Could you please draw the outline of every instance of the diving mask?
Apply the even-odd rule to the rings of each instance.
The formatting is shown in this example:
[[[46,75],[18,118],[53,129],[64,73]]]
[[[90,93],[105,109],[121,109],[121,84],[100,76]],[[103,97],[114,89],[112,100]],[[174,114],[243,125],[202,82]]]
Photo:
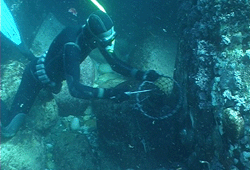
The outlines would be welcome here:
[[[98,36],[97,44],[98,42],[98,44],[101,48],[105,48],[108,52],[113,52],[114,50],[115,40],[116,36],[116,32],[114,31],[114,27],[111,28],[111,29],[106,32],[103,33],[98,35],[97,38]]]

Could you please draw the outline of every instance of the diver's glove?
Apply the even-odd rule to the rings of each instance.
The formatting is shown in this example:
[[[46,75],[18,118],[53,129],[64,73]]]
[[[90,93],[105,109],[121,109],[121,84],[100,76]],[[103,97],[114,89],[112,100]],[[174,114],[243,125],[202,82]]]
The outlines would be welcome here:
[[[125,92],[128,90],[126,89],[113,88],[111,89],[105,89],[104,94],[104,98],[107,98],[113,100],[115,102],[120,103],[129,99],[129,94],[128,96]]]
[[[143,81],[152,81],[153,82],[157,80],[160,76],[160,74],[159,74],[154,70],[151,70],[144,72],[144,74],[142,78]]]

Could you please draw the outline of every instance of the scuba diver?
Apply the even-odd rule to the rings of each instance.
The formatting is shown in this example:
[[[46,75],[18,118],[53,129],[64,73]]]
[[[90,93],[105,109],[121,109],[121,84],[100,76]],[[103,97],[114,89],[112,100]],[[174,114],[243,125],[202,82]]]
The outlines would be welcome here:
[[[116,35],[114,28],[113,22],[107,14],[101,11],[97,11],[90,14],[85,25],[77,28],[73,28],[69,27],[64,29],[54,40],[50,46],[48,52],[44,55],[38,58],[34,58],[27,66],[24,71],[20,85],[12,104],[10,110],[4,109],[4,104],[1,99],[1,135],[5,137],[13,137],[24,122],[26,114],[28,114],[40,90],[44,88],[49,89],[55,94],[60,92],[62,84],[62,81],[66,80],[70,94],[74,97],[84,99],[115,99],[120,102],[128,99],[129,96],[125,93],[125,89],[121,89],[113,88],[109,89],[99,88],[94,88],[84,85],[79,82],[80,78],[80,65],[90,53],[93,49],[98,48],[101,53],[109,64],[113,70],[125,76],[129,76],[141,81],[156,81],[160,76],[156,71],[152,70],[144,72],[130,66],[117,58],[114,52],[114,48]]]

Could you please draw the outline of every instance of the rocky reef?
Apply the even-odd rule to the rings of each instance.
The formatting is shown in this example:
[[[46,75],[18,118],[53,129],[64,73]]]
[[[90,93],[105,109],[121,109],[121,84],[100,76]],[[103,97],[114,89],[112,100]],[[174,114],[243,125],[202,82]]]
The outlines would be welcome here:
[[[138,95],[131,95],[130,100],[120,103],[108,100],[98,100],[92,101],[73,99],[69,94],[65,83],[60,94],[53,95],[44,90],[39,95],[27,118],[26,123],[14,137],[1,143],[1,168],[8,170],[13,169],[37,169],[58,170],[62,169],[121,170],[165,170],[169,169],[212,170],[245,170],[250,169],[250,25],[250,2],[246,0],[227,1],[223,0],[193,0],[167,1],[159,5],[154,1],[154,6],[158,10],[166,7],[160,15],[149,6],[143,9],[142,5],[149,5],[149,1],[141,2],[139,11],[137,1],[129,0],[125,3],[115,0],[105,0],[101,2],[114,5],[108,6],[112,18],[116,18],[117,31],[125,34],[117,37],[117,45],[116,49],[120,58],[135,67],[144,70],[153,69],[171,78],[163,82],[149,83],[149,87],[159,88],[168,92],[168,98],[160,93],[145,93],[138,101]],[[49,1],[43,0],[32,1],[10,0],[7,3],[20,24],[22,15],[29,20],[37,16],[37,21],[32,20],[32,25],[23,24],[20,28],[35,54],[39,55],[44,53],[52,39],[65,24],[80,24],[85,16],[86,9],[77,9],[80,17],[71,16],[67,11],[68,7],[78,4],[84,5],[86,1],[64,1],[58,5],[59,10],[47,4],[58,4],[56,0]],[[90,56],[81,67],[82,75],[81,82],[92,87],[117,88],[129,88],[132,92],[141,89],[143,83],[120,76],[112,71],[110,67],[97,51],[93,51]],[[15,50],[4,40],[1,50],[2,59],[1,66],[1,98],[9,107],[17,89],[27,60]],[[145,11],[151,13],[144,16],[128,17]],[[158,112],[163,115],[170,115],[161,120],[154,114]],[[31,9],[36,15],[32,16],[24,9]],[[173,107],[168,106],[162,107],[163,102],[171,103]],[[176,15],[175,19],[163,18],[169,16]],[[141,25],[135,22],[138,18]],[[175,9],[169,9],[172,4]],[[133,11],[125,10],[129,7]],[[131,23],[124,26],[124,22]]]
[[[188,77],[178,76],[185,84],[187,99],[187,104],[186,108],[193,122],[193,128],[197,129],[196,135],[198,140],[203,136],[203,142],[198,142],[199,149],[210,146],[210,154],[193,151],[196,155],[196,161],[192,158],[198,167],[202,165],[197,160],[205,160],[211,164],[216,156],[224,169],[240,169],[249,168],[249,164],[244,161],[240,161],[247,159],[242,152],[249,152],[249,118],[250,114],[249,110],[250,98],[249,83],[249,68],[248,52],[250,47],[249,42],[249,23],[250,25],[249,1],[213,1],[199,0],[197,1],[183,1],[179,11],[179,21],[181,32],[180,50],[181,54],[179,59],[182,63],[178,69],[179,75],[188,75]],[[241,139],[248,140],[247,144],[242,144]],[[211,140],[212,136],[215,137],[216,141]],[[215,131],[220,131],[215,136]],[[210,140],[206,145],[205,140]],[[227,160],[223,159],[228,155]],[[237,145],[237,148],[231,147]],[[219,150],[218,146],[222,147]]]

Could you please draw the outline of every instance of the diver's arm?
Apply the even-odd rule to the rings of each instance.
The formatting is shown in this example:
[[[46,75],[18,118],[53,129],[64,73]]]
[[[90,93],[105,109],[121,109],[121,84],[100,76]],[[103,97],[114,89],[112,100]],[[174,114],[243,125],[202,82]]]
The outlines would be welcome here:
[[[80,80],[80,66],[81,60],[80,62],[81,53],[80,49],[78,45],[72,42],[70,42],[64,45],[64,66],[66,79],[69,91],[72,96],[77,98],[86,99],[97,99],[104,98],[108,99],[111,98],[111,99],[115,96],[121,98],[121,96],[124,97],[125,93],[124,94],[125,89],[112,89],[94,88],[81,84],[79,80]]]
[[[78,45],[72,42],[70,42],[64,45],[64,66],[66,79],[69,91],[72,96],[77,98],[86,99],[91,99],[97,97],[98,97],[98,89],[87,86],[84,85],[79,82],[80,80],[80,66],[81,60],[80,62],[81,53],[80,49]]]
[[[112,69],[112,70],[116,71],[116,72],[128,77],[132,77],[138,80],[142,80],[155,81],[159,76],[160,75],[153,70],[150,70],[145,72],[137,69],[124,62],[117,58],[116,54],[115,53],[111,53],[106,50],[103,48],[99,48],[99,50],[104,57],[110,65]]]

